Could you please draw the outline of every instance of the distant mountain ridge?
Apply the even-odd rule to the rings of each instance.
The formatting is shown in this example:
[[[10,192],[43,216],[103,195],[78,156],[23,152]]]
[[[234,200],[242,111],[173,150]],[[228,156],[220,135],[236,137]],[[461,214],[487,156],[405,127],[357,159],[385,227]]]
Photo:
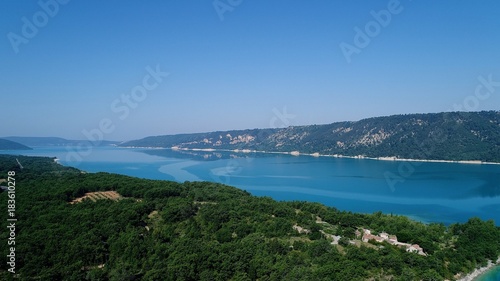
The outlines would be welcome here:
[[[62,138],[56,137],[25,137],[12,136],[8,137],[4,137],[4,139],[16,142],[28,146],[34,146],[32,147],[41,146],[66,146],[79,145],[89,141],[81,140],[70,140]],[[116,144],[120,142],[110,141],[101,141],[99,144],[104,145]]]
[[[0,150],[31,150],[33,149],[20,143],[5,139],[0,139]]]
[[[397,115],[364,119],[359,121],[350,121],[321,125],[293,126],[285,128],[238,130],[176,135],[154,136],[122,143],[118,146],[129,147],[150,147],[184,149],[210,149],[249,150],[281,152],[319,153],[325,155],[333,155],[377,157],[393,157],[405,159],[435,160],[500,162],[500,111],[484,111],[480,112],[455,112],[420,114]]]

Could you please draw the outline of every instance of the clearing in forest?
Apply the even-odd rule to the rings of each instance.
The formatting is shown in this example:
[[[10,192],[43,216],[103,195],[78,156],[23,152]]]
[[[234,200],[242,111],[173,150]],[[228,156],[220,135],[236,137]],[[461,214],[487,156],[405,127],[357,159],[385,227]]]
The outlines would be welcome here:
[[[85,195],[81,197],[77,198],[70,202],[70,204],[72,204],[79,203],[86,199],[90,199],[94,202],[98,200],[107,199],[111,200],[116,201],[123,199],[123,198],[120,194],[115,191],[102,191],[100,192],[95,192],[85,193]]]

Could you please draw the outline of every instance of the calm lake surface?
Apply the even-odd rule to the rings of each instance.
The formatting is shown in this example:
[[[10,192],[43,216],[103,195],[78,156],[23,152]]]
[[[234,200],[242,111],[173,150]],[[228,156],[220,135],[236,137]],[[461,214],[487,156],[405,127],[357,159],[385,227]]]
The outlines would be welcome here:
[[[496,266],[495,268],[491,270],[477,278],[477,281],[496,281],[500,280],[500,266]]]
[[[189,151],[174,151],[167,149],[150,149],[106,147],[93,147],[90,151],[67,147],[38,147],[31,151],[0,151],[0,153],[58,157],[63,165],[72,166],[88,172],[108,172],[128,175],[143,178],[182,181],[213,181],[230,185],[246,190],[255,195],[272,197],[277,200],[301,200],[318,202],[344,210],[365,213],[381,212],[405,215],[424,222],[441,222],[447,224],[466,221],[471,217],[476,216],[486,220],[491,219],[495,220],[496,225],[500,225],[500,165],[384,161],[326,157],[298,156],[279,154]]]

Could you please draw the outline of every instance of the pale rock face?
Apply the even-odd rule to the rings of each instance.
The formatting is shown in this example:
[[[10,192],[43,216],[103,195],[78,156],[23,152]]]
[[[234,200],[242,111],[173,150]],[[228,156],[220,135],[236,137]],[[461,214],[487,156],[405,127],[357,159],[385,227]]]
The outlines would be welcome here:
[[[364,135],[361,139],[354,143],[364,145],[375,145],[380,144],[386,139],[390,137],[391,135],[390,133],[386,133],[384,130],[380,130],[376,133],[372,134],[371,131]]]
[[[348,128],[341,127],[339,128],[338,128],[332,131],[333,134],[338,134],[336,133],[340,134],[338,135],[351,132],[354,129],[351,127],[346,127]]]
[[[414,121],[410,124],[414,125],[423,126],[421,125],[426,125],[429,123],[425,121],[420,119],[415,119],[411,121]]]
[[[236,137],[232,138],[230,144],[244,143],[248,143],[256,139],[254,138],[256,137],[246,134],[244,135],[239,135]]]

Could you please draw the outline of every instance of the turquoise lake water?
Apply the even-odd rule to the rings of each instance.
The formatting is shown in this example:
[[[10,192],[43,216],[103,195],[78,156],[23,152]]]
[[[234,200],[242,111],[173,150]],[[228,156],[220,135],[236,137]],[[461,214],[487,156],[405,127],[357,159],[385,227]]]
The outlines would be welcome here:
[[[144,178],[182,181],[197,181],[202,180],[220,182],[246,190],[255,195],[271,197],[278,200],[301,200],[319,202],[339,209],[365,213],[381,212],[405,215],[424,222],[441,222],[447,224],[466,221],[471,217],[476,216],[486,220],[491,219],[495,220],[496,225],[500,225],[500,165],[384,161],[326,157],[298,156],[278,154],[219,152],[174,151],[166,149],[134,149],[110,147],[94,147],[90,150],[78,151],[74,148],[56,147],[40,147],[27,152],[0,151],[0,153],[47,156],[59,157],[61,164],[72,166],[90,172],[102,171],[122,174]]]
[[[478,278],[477,277],[477,281],[499,281],[500,279],[500,266],[497,266],[497,267]]]

